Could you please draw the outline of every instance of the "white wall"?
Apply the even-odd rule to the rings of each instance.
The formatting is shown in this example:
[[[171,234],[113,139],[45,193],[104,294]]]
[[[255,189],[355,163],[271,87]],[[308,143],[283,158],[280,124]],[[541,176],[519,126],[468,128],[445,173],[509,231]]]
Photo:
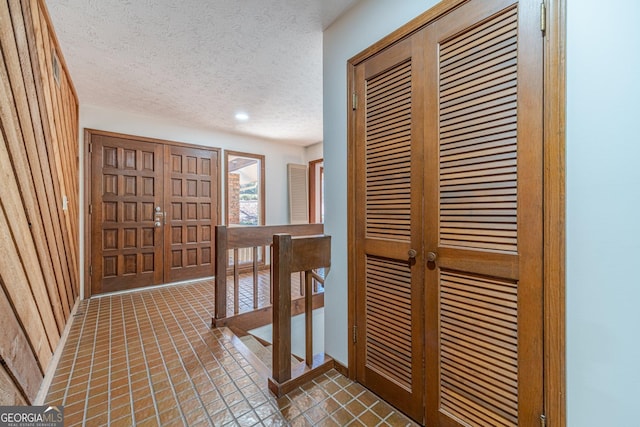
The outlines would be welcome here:
[[[84,153],[84,129],[88,128],[175,141],[250,153],[265,155],[266,205],[266,225],[287,224],[289,220],[287,181],[287,163],[305,164],[305,147],[278,143],[273,141],[207,130],[190,128],[163,119],[124,112],[108,108],[81,104],[79,113],[81,153]],[[81,207],[84,202],[84,179],[80,181]],[[224,218],[224,188],[223,186],[221,195],[222,203],[222,221]],[[81,266],[84,261],[84,242],[81,240]],[[81,171],[84,171],[83,160],[81,155]],[[224,154],[222,153],[220,164],[224,164]],[[81,231],[85,225],[81,216]]]
[[[347,299],[347,111],[347,60],[429,8],[437,2],[433,0],[406,0],[400,1],[378,0],[362,0],[351,9],[324,32],[323,78],[324,82],[323,98],[324,130],[323,140],[325,174],[325,233],[332,235],[332,268],[326,280],[325,295],[325,352],[346,366],[348,362]]]
[[[305,148],[305,155],[306,163],[323,158],[323,142],[319,142],[314,144],[310,145]]]
[[[568,0],[567,43],[567,344],[568,426],[639,426],[638,409],[640,390],[640,219],[640,63],[640,4],[635,1]]]

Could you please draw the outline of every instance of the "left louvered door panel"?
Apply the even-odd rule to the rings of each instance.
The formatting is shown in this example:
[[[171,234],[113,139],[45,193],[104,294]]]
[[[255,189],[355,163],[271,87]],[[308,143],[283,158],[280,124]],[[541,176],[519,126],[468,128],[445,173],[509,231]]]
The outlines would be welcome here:
[[[357,169],[356,188],[363,189],[356,194],[355,213],[359,220],[356,227],[357,273],[357,380],[417,420],[422,421],[424,381],[422,362],[424,348],[423,344],[422,285],[423,279],[421,207],[422,189],[422,157],[421,124],[422,89],[415,83],[414,74],[423,69],[421,56],[416,54],[423,36],[421,32],[386,50],[356,67],[356,89],[360,105],[355,112],[359,136],[356,143]]]

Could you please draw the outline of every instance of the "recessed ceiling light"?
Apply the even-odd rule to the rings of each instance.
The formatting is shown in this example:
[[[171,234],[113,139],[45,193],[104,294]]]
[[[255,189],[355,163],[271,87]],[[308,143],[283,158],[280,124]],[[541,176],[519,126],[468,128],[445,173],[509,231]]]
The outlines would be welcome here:
[[[246,121],[249,119],[249,115],[247,113],[241,112],[239,112],[235,114],[235,119],[239,121]]]

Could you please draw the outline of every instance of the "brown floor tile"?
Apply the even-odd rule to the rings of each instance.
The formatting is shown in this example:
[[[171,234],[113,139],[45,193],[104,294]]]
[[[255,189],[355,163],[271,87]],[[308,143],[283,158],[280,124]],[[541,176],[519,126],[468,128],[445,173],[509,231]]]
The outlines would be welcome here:
[[[133,421],[131,417],[132,416],[124,416],[126,417],[116,418],[118,419],[113,418],[111,419],[110,424],[111,427],[129,427],[133,426]],[[66,418],[65,421],[66,423]]]
[[[237,423],[241,425],[242,426],[252,426],[260,422],[260,419],[257,414],[253,411],[249,411],[249,412],[242,416],[236,419]]]
[[[337,410],[338,409],[342,407],[336,400],[331,397],[329,397],[323,401],[318,404],[318,406],[328,413],[331,414]]]
[[[382,420],[381,418],[376,415],[373,411],[367,410],[360,415],[358,419],[362,423],[367,426],[375,426],[379,424]]]
[[[342,407],[336,411],[332,414],[332,418],[341,426],[345,426],[350,422],[354,420],[354,416],[344,408]]]
[[[329,416],[329,414],[321,408],[317,406],[314,407],[304,412],[304,414],[314,425],[318,424],[321,420]]]
[[[378,416],[383,419],[393,412],[393,408],[389,405],[384,402],[380,401],[379,402],[372,406],[371,409]]]
[[[126,416],[130,416],[132,414],[132,410],[131,405],[127,404],[116,408],[109,411],[111,420],[112,419],[118,419]]]
[[[393,412],[389,417],[385,419],[385,423],[391,426],[398,427],[403,427],[417,425],[403,415],[397,412]]]
[[[177,408],[171,408],[160,412],[159,416],[162,424],[164,425],[176,419],[181,418],[181,414],[179,409]]]

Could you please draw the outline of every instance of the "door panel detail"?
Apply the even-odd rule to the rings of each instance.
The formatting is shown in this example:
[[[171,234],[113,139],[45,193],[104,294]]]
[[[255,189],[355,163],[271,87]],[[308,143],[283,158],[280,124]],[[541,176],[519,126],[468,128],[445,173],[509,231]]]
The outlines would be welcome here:
[[[377,257],[367,257],[366,302],[366,366],[372,370],[410,392],[412,387],[412,349],[411,328],[412,324],[411,303],[411,271],[408,263],[389,260]]]
[[[411,106],[411,61],[409,60],[367,81],[366,96],[366,229],[367,237],[410,241],[411,223]]]
[[[440,244],[455,247],[517,252],[517,96],[517,8],[513,7],[472,30],[456,36],[440,44],[440,90]]]
[[[441,408],[456,418],[472,425],[494,424],[499,425],[516,425],[518,418],[518,388],[517,377],[518,369],[517,286],[514,282],[442,270],[440,280],[440,342],[441,374],[440,378]]]

